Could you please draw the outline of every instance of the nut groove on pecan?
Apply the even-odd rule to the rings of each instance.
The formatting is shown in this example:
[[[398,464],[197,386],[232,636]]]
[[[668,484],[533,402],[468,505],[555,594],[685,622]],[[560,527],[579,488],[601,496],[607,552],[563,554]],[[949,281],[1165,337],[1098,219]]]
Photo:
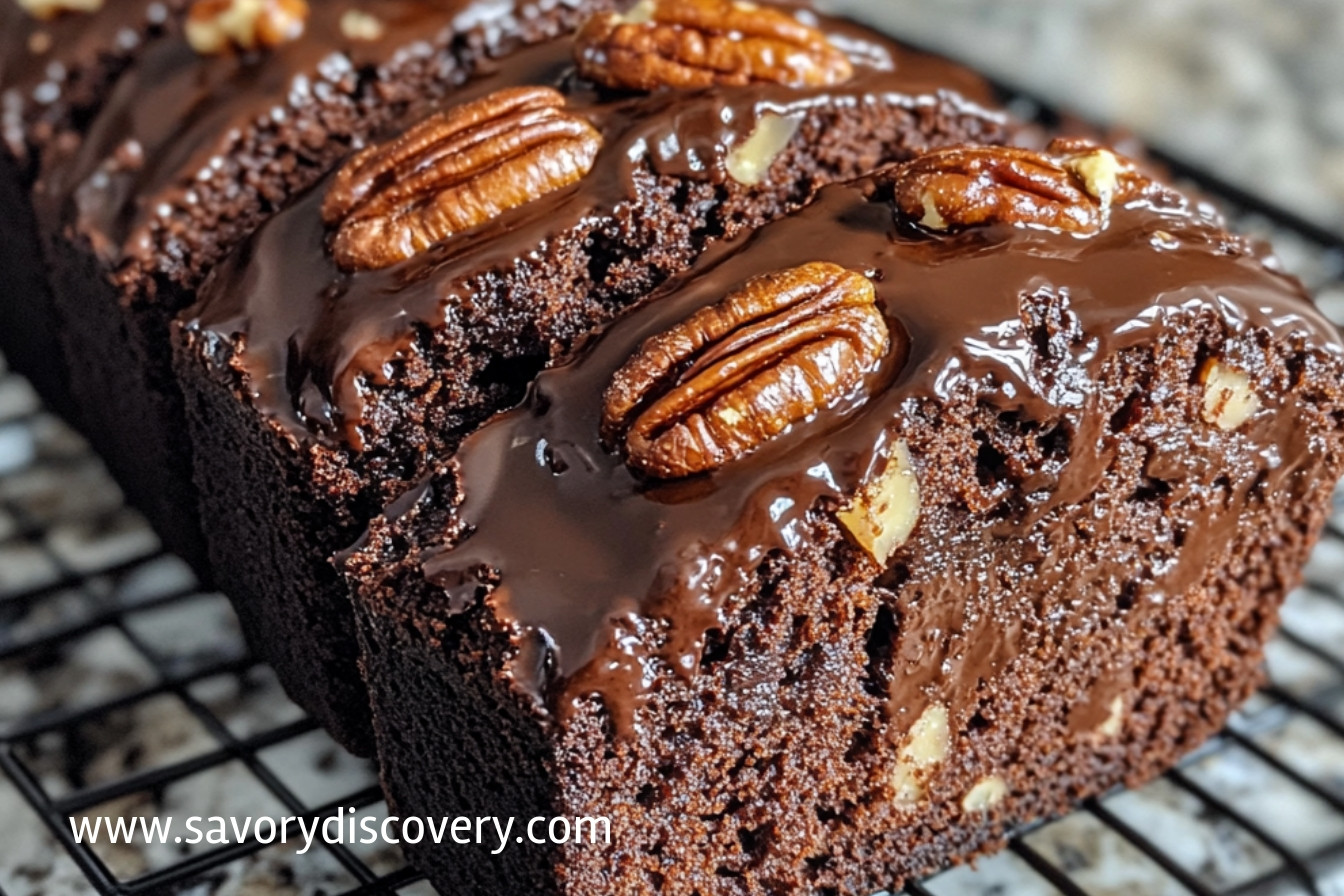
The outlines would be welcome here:
[[[1053,141],[1046,152],[999,146],[961,146],[931,151],[891,171],[895,202],[902,215],[928,229],[939,231],[996,223],[1026,225],[1082,234],[1094,234],[1104,228],[1111,206],[1142,194],[1153,185],[1132,162],[1102,147],[1073,138]]]
[[[566,110],[564,96],[551,88],[525,87],[501,90],[474,101],[435,114],[392,141],[363,149],[337,173],[322,204],[325,223],[337,228],[332,244],[333,257],[345,269],[377,269],[400,262],[454,235],[580,180],[590,171],[603,143],[601,135],[587,120]]]
[[[588,79],[616,89],[651,90],[662,87],[686,88],[771,82],[797,87],[834,85],[851,79],[853,67],[846,55],[827,40],[826,35],[781,10],[740,0],[643,0],[624,15],[615,12],[599,13],[588,20],[576,36],[575,54],[579,72]]]
[[[848,395],[885,358],[891,343],[886,322],[877,308],[874,285],[867,277],[832,264],[817,262],[755,278],[714,305],[702,308],[678,325],[646,341],[614,376],[604,396],[602,431],[608,446],[624,445],[627,465],[654,478],[672,479],[709,471],[752,453],[796,423]]]

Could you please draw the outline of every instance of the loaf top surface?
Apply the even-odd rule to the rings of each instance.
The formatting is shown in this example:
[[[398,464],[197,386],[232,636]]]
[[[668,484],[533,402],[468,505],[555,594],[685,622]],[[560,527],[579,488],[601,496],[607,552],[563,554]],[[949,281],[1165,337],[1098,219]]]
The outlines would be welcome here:
[[[181,282],[191,282],[213,259],[210,255],[235,220],[252,221],[258,209],[282,204],[291,184],[320,175],[333,152],[337,158],[371,126],[429,90],[448,90],[459,77],[457,53],[469,41],[482,56],[508,49],[525,34],[554,32],[562,15],[584,5],[583,0],[538,3],[533,0],[341,0],[268,0],[260,4],[198,0],[177,16],[172,29],[143,49],[120,75],[88,126],[47,161],[38,195],[49,219],[64,222],[112,268],[123,266],[137,273],[160,271]],[[116,28],[130,4],[122,1],[83,15],[88,32]],[[239,11],[262,11],[256,19],[239,20]]]
[[[866,28],[802,10],[794,14],[823,33],[833,52],[841,51],[851,72],[836,83],[780,83],[767,77],[707,86],[611,89],[575,75],[576,42],[569,37],[517,51],[454,93],[440,112],[504,118],[502,95],[531,90],[531,97],[507,103],[553,107],[556,117],[594,132],[601,143],[586,175],[549,192],[543,191],[443,239],[407,248],[406,257],[381,266],[343,264],[338,257],[340,230],[328,213],[342,174],[336,173],[265,225],[221,265],[203,289],[200,302],[182,316],[190,330],[239,346],[229,365],[240,371],[257,408],[296,436],[360,445],[366,384],[413,351],[419,330],[438,327],[471,301],[472,284],[506,268],[536,263],[537,253],[559,234],[579,231],[639,197],[636,181],[646,172],[718,184],[744,177],[734,166],[734,152],[760,132],[759,125],[783,122],[782,141],[793,135],[790,125],[814,108],[894,105],[933,118],[941,103],[1000,124],[1005,118],[992,108],[992,91],[982,78],[946,60],[909,50]],[[437,202],[431,189],[418,198],[422,206]]]
[[[405,612],[443,619],[485,604],[520,646],[510,676],[543,707],[560,712],[597,692],[618,720],[629,719],[647,692],[649,666],[693,670],[729,596],[746,588],[771,553],[792,553],[815,536],[816,513],[839,519],[869,577],[880,575],[917,523],[921,486],[955,471],[932,469],[902,441],[917,420],[963,427],[968,408],[985,407],[1027,423],[1048,448],[999,516],[982,513],[1004,537],[1090,496],[1127,440],[1141,440],[1149,421],[1129,419],[1117,364],[1126,353],[1177,340],[1204,392],[1179,449],[1148,459],[1154,479],[1194,482],[1222,460],[1234,439],[1256,447],[1225,474],[1238,496],[1282,487],[1320,446],[1296,390],[1310,376],[1333,376],[1343,356],[1338,334],[1296,282],[1259,248],[1227,232],[1213,211],[1150,179],[1130,162],[1098,147],[1068,140],[1043,153],[980,146],[939,150],[859,181],[825,188],[811,206],[712,252],[584,346],[571,362],[539,375],[523,407],[497,416],[465,440],[450,471],[392,506],[386,520],[415,532],[426,501],[446,512],[408,550],[430,587]],[[1193,559],[1160,576],[1164,591],[1179,594],[1204,572]],[[1286,354],[1314,372],[1289,383],[1275,371]],[[1211,533],[1184,553],[1216,550]]]

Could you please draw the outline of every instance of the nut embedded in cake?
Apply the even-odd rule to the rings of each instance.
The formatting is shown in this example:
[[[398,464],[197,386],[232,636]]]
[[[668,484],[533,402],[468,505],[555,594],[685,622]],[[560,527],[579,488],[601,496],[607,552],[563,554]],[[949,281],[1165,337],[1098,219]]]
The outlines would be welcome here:
[[[785,7],[761,6],[792,21],[829,47],[866,47],[839,84],[796,85],[771,79],[688,88],[673,81],[634,91],[576,77],[585,49],[571,34],[518,50],[461,86],[457,94],[408,115],[258,230],[219,264],[178,325],[176,373],[184,388],[206,527],[222,586],[238,604],[245,628],[293,692],[326,709],[327,724],[353,728],[335,694],[361,690],[349,597],[329,558],[352,542],[383,506],[451,457],[461,439],[490,415],[515,405],[536,372],[557,361],[589,333],[714,245],[803,205],[819,185],[862,174],[875,162],[906,160],[917,148],[968,141],[1004,141],[1012,130],[982,79],[946,61],[912,52],[858,25]],[[857,328],[857,339],[818,336],[797,347],[788,395],[840,404],[854,397],[850,388],[797,378],[851,348],[870,362],[881,325],[869,309],[839,311],[837,335]],[[758,415],[765,429],[787,428],[794,413]],[[322,657],[319,676],[305,658]]]
[[[660,894],[874,892],[998,847],[1012,825],[1065,811],[1078,800],[1153,777],[1214,732],[1258,683],[1262,644],[1323,522],[1343,460],[1344,345],[1298,284],[1204,209],[1100,147],[1084,151],[1105,163],[1077,166],[1078,145],[1059,143],[1040,153],[993,147],[950,148],[820,192],[811,204],[708,255],[587,340],[570,360],[538,375],[524,403],[467,436],[452,463],[378,518],[343,566],[351,581],[389,803],[401,814],[489,811],[613,818],[612,845],[556,846],[512,853],[507,864],[473,849],[411,847],[412,859],[442,888],[467,879],[483,892]],[[891,339],[848,402],[778,402],[788,425],[760,427],[751,411],[717,413],[718,384],[757,375],[757,297],[809,270],[852,284],[853,307],[876,309]],[[747,446],[648,471],[626,436],[643,416],[688,427],[704,444]],[[686,398],[691,414],[660,414],[659,405],[702,377],[715,388]],[[833,312],[802,300],[784,332],[810,333],[809,321]],[[928,192],[944,226],[926,222]]]

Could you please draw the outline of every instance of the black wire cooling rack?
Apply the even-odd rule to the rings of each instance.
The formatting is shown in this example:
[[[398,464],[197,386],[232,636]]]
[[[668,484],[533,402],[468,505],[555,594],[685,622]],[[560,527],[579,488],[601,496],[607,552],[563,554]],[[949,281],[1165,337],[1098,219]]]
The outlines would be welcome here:
[[[0,366],[0,769],[0,896],[192,894],[431,894],[395,847],[317,844],[308,853],[251,839],[221,846],[79,844],[72,834],[71,819],[144,816],[386,816],[372,764],[349,757],[281,694],[270,670],[247,655],[226,600],[201,591],[183,563],[164,553],[80,440],[41,407],[26,383]],[[1344,490],[1333,520],[1300,588],[1285,607],[1283,632],[1269,648],[1270,683],[1219,736],[1152,785],[1090,801],[1072,815],[1023,830],[1006,851],[971,868],[959,868],[905,888],[910,896],[1081,896],[1193,894],[1197,896],[1344,896]],[[1187,165],[1162,158],[1174,173],[1219,200],[1241,230],[1271,238],[1286,264],[1315,290],[1327,314],[1344,321],[1344,240]],[[1040,104],[1014,99],[1014,112],[1052,127],[1059,119]]]

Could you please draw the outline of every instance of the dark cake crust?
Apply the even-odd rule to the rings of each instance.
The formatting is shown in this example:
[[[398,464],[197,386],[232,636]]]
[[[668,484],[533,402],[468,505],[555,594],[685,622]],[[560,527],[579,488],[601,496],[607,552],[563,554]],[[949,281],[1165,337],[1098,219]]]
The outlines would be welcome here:
[[[449,93],[479,61],[574,26],[581,12],[603,3],[574,0],[509,4],[422,0],[387,0],[376,7],[384,32],[372,41],[346,37],[340,24],[351,3],[316,3],[300,38],[265,51],[201,56],[178,34],[159,41],[124,72],[82,141],[70,141],[45,161],[35,198],[48,251],[64,353],[72,360],[71,384],[92,441],[132,502],[142,510],[168,547],[189,560],[204,577],[211,574],[198,514],[180,390],[172,374],[169,326],[174,315],[192,302],[203,275],[225,251],[369,136],[412,106]]]
[[[460,103],[510,84],[562,84],[572,110],[587,110],[608,141],[593,173],[576,187],[523,207],[386,272],[342,273],[326,254],[322,185],[265,227],[215,272],[198,305],[182,316],[177,366],[188,400],[199,484],[216,568],[254,636],[294,693],[308,692],[308,706],[334,681],[345,694],[362,688],[354,661],[358,652],[344,586],[329,563],[391,499],[452,452],[459,438],[492,413],[516,402],[534,373],[653,284],[685,266],[708,244],[778,216],[806,200],[816,186],[932,145],[1006,136],[1002,118],[938,87],[949,82],[980,90],[979,80],[948,64],[901,50],[854,26],[834,22],[829,26],[871,44],[865,53],[898,57],[896,73],[873,66],[854,83],[830,90],[796,91],[772,85],[645,97],[602,94],[570,78],[571,41],[522,51],[453,96]],[[727,142],[752,128],[760,109],[808,109],[797,133],[757,188],[735,183],[723,170]],[[649,158],[671,133],[682,148]],[[354,719],[354,701],[340,701],[339,710]],[[352,731],[356,722],[342,719],[337,730]]]
[[[0,304],[0,348],[12,366],[32,382],[46,406],[71,421],[79,421],[68,383],[68,372],[59,345],[57,320],[47,280],[31,193],[42,153],[57,133],[74,140],[89,117],[95,113],[120,72],[157,38],[175,26],[182,0],[109,0],[96,14],[68,12],[44,21],[25,13],[15,1],[0,5],[0,206],[6,211],[0,222],[0,269],[5,275],[4,297]]]
[[[453,467],[395,505],[347,559],[389,802],[401,814],[601,815],[613,819],[612,845],[559,847],[492,858],[464,847],[411,847],[434,883],[482,893],[869,893],[996,847],[1011,823],[1046,817],[1118,783],[1146,781],[1216,730],[1258,682],[1261,648],[1320,528],[1344,458],[1341,344],[1295,283],[1171,192],[1110,209],[1106,228],[1090,237],[998,225],[933,236],[893,214],[887,178],[825,189],[813,206],[707,258],[588,344],[573,363],[540,375],[522,408],[494,419],[464,441]],[[759,452],[681,488],[632,479],[596,432],[604,382],[644,339],[762,273],[814,259],[869,273],[894,332],[909,334],[909,359],[839,422],[822,414]],[[837,520],[886,437],[905,443],[918,478],[919,520],[909,541],[879,564]],[[1210,410],[1210,364],[1243,371],[1258,403],[1243,419]],[[727,586],[689,574],[724,568]]]

